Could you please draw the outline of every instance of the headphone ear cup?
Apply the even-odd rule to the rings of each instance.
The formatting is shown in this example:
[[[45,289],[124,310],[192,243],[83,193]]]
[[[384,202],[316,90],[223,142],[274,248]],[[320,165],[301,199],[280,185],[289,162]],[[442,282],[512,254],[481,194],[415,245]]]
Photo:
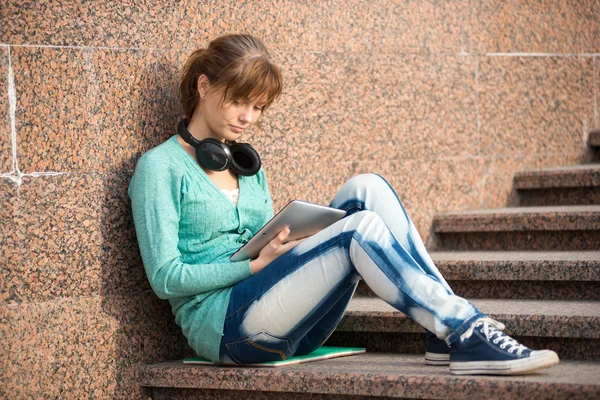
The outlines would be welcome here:
[[[231,153],[231,163],[230,168],[239,175],[248,176],[254,175],[260,170],[262,163],[259,154],[253,147],[246,143],[235,143],[229,145]]]
[[[227,145],[213,138],[207,138],[199,142],[196,148],[196,155],[199,163],[207,169],[215,171],[223,171],[230,167],[232,158],[230,149]]]

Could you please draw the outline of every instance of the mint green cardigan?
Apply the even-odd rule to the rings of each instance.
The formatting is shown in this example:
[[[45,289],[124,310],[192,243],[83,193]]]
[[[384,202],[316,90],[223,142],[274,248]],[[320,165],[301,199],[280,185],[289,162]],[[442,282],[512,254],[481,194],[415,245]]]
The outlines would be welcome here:
[[[229,257],[273,216],[273,208],[264,170],[251,177],[239,176],[239,194],[237,206],[214,184],[195,160],[181,147],[175,134],[165,142],[145,153],[138,161],[127,192],[131,200],[135,227],[144,267],[151,286],[159,298],[169,300],[177,323],[181,328],[191,347],[201,356],[216,362],[219,358],[219,348],[232,285],[251,276],[250,260],[230,262]]]

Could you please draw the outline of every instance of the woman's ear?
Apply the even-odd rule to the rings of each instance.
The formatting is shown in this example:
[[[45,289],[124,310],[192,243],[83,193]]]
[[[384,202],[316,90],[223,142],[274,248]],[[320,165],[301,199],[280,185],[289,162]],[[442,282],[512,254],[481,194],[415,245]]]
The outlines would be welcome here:
[[[197,88],[200,98],[204,98],[206,95],[209,89],[210,85],[210,83],[207,76],[203,74],[199,76]]]

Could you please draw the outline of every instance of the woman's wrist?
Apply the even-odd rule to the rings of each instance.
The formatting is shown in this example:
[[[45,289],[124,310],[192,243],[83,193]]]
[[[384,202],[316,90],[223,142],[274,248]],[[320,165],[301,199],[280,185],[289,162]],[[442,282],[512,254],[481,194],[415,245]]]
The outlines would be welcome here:
[[[255,274],[261,270],[264,267],[262,261],[261,261],[257,258],[258,259],[251,260],[250,263],[250,268],[252,273]]]

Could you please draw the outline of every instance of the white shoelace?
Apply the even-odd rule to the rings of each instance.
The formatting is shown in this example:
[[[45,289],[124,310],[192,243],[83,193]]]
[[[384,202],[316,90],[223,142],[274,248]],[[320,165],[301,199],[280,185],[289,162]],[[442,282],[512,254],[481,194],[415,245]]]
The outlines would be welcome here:
[[[481,327],[480,332],[484,334],[489,342],[490,340],[495,344],[500,344],[499,348],[503,349],[507,348],[508,353],[516,352],[517,355],[521,355],[522,351],[527,349],[529,349],[501,331],[505,328],[504,324],[487,317],[485,317],[475,321],[467,331],[461,335],[461,341],[470,338],[474,330]]]

